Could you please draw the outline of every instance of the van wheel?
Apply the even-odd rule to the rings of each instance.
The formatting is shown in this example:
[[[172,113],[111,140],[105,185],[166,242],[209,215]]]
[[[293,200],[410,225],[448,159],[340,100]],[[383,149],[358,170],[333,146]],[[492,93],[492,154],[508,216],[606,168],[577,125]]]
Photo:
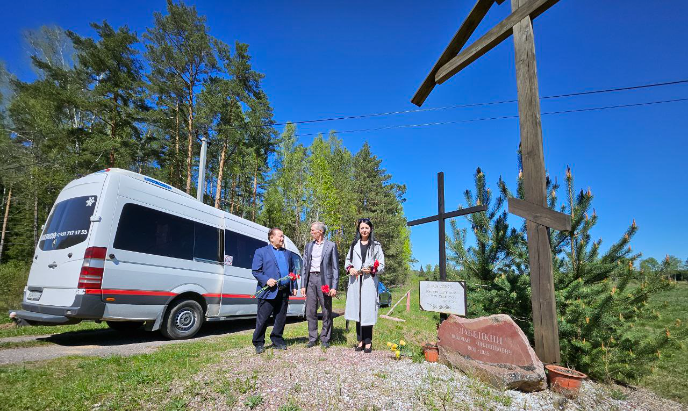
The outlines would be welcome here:
[[[185,339],[193,337],[199,330],[203,322],[204,316],[203,310],[200,304],[193,300],[182,300],[177,302],[166,312],[161,329],[162,334],[169,339]]]
[[[111,328],[118,331],[123,332],[132,332],[137,330],[143,325],[143,321],[106,321],[107,325]]]

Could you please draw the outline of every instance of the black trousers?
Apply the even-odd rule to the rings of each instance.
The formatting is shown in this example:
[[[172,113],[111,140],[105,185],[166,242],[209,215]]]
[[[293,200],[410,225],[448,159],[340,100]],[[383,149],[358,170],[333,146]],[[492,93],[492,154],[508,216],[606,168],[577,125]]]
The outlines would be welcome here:
[[[256,322],[256,327],[254,332],[252,341],[254,346],[263,346],[265,343],[265,333],[268,326],[269,317],[274,316],[274,323],[270,338],[274,345],[284,345],[285,343],[282,335],[284,330],[288,306],[289,294],[289,287],[286,288],[279,291],[275,299],[259,299],[258,302]]]
[[[360,322],[356,322],[356,327],[357,339],[360,343],[361,340],[365,344],[372,344],[372,335],[373,327],[372,325],[368,326],[360,326]]]

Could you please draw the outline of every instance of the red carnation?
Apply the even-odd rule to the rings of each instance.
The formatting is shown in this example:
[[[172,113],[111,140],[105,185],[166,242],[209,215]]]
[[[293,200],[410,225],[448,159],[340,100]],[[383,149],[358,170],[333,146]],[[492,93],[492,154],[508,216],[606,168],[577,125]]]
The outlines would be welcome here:
[[[321,289],[324,294],[328,294],[330,292],[330,288],[329,285],[323,285],[321,288]]]
[[[372,275],[373,274],[376,274],[378,270],[379,264],[380,264],[378,260],[376,259],[371,270]]]
[[[292,280],[290,281],[296,281],[298,277],[297,275],[293,273],[289,273],[288,277]]]

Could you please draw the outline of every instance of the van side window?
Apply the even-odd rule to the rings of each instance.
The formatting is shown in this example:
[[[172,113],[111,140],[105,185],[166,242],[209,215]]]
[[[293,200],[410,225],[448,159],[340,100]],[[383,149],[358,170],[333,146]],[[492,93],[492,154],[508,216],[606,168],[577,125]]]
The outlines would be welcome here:
[[[117,249],[183,259],[192,260],[194,247],[194,222],[183,218],[135,204],[130,203],[124,205],[119,222],[113,246]]]
[[[294,270],[295,273],[300,275],[302,267],[302,259],[300,255],[298,254],[290,251],[290,255],[293,262]]]
[[[263,241],[244,235],[227,230],[225,230],[225,255],[229,257],[232,266],[251,269],[253,259],[256,249],[264,246],[267,244],[267,240]]]
[[[194,249],[194,258],[218,262],[222,262],[221,236],[222,230],[218,228],[207,225],[201,223],[195,222]]]

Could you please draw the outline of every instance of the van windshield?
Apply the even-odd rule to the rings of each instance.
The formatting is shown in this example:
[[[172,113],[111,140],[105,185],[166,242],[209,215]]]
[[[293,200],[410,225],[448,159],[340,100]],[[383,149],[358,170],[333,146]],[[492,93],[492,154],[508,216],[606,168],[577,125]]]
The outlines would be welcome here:
[[[86,240],[90,226],[90,218],[93,214],[97,200],[97,196],[83,196],[69,199],[56,204],[52,213],[48,219],[43,233],[40,238],[39,248],[44,251],[65,249],[72,246],[80,243]]]

